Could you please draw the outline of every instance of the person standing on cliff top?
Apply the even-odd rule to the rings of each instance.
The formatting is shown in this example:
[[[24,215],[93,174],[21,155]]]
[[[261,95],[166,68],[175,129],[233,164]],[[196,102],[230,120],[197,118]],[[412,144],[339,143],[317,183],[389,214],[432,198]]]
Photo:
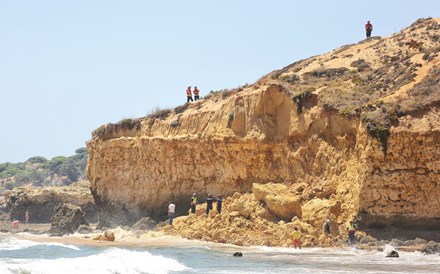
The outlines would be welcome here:
[[[294,229],[294,232],[292,234],[293,239],[292,243],[295,249],[297,248],[301,249],[301,245],[302,243],[300,237],[301,239],[301,233],[296,226]]]
[[[373,29],[373,25],[369,22],[371,21],[367,21],[366,25],[365,23],[366,37],[369,38],[371,37],[371,35]]]
[[[196,210],[196,206],[197,202],[196,192],[194,192],[191,198],[191,213],[195,214]]]
[[[219,195],[218,196],[216,203],[216,208],[218,213],[220,214],[222,209],[222,196],[221,194]]]
[[[206,201],[207,206],[206,209],[206,213],[208,216],[209,212],[213,209],[213,199],[211,194],[208,194],[208,198],[207,196]]]
[[[191,101],[192,103],[193,101],[191,87],[192,86],[188,86],[187,91],[186,89],[187,99],[187,103]]]
[[[170,200],[168,208],[169,224],[172,225],[173,225],[173,220],[175,212],[175,204],[173,204]]]
[[[200,100],[199,99],[199,92],[200,92],[197,87],[198,86],[195,86],[193,91],[194,95],[194,101]]]

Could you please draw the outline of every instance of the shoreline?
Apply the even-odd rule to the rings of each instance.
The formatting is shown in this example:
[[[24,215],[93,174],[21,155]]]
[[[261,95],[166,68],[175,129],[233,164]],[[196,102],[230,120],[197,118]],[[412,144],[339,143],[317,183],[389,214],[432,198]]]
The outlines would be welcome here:
[[[0,225],[0,236],[7,236],[22,240],[27,240],[42,243],[59,243],[69,245],[89,246],[98,247],[127,247],[131,248],[146,247],[185,247],[189,248],[194,247],[204,247],[220,249],[226,249],[232,252],[235,251],[254,250],[268,248],[287,250],[294,250],[294,247],[272,246],[257,245],[255,246],[243,246],[192,239],[183,238],[179,236],[171,235],[161,231],[149,230],[132,230],[120,227],[105,230],[115,233],[115,241],[96,240],[92,239],[97,236],[102,235],[105,231],[93,229],[93,232],[83,234],[77,233],[60,236],[52,236],[48,234],[50,224],[28,224],[22,226],[16,230],[11,229],[5,233],[5,227]],[[440,244],[432,241],[428,242],[424,240],[420,239],[411,240],[412,244],[395,239],[389,241],[385,240],[375,240],[365,244],[360,241],[353,245],[349,245],[328,247],[315,246],[303,247],[304,250],[316,248],[342,251],[352,249],[374,252],[386,252],[387,246],[399,252],[420,252],[429,255],[440,255]]]

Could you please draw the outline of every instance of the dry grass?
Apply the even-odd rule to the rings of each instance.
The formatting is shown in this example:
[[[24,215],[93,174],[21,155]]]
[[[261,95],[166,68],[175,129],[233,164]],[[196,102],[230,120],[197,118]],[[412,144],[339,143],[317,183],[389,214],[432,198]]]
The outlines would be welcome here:
[[[139,119],[135,119],[127,118],[115,123],[110,123],[102,126],[98,128],[92,132],[92,138],[105,138],[105,137],[123,130],[139,130],[141,127],[141,120]]]

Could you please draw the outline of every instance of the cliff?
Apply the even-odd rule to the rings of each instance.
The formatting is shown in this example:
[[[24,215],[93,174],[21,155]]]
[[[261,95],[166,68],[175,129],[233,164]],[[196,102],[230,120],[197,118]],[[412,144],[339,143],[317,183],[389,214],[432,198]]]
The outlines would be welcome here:
[[[330,217],[335,231],[343,228],[348,220],[357,219],[362,228],[379,228],[388,226],[433,229],[440,227],[440,209],[438,197],[440,193],[440,153],[439,134],[440,70],[439,43],[440,18],[419,20],[403,31],[384,38],[374,37],[352,45],[347,45],[325,54],[302,60],[264,76],[255,83],[231,90],[210,94],[201,100],[138,119],[127,119],[115,124],[104,125],[93,132],[92,138],[87,144],[89,152],[87,171],[96,205],[102,208],[101,226],[132,223],[143,215],[164,220],[169,200],[177,204],[177,215],[187,215],[191,193],[197,192],[199,201],[205,199],[208,193],[226,196],[225,213],[212,217],[212,226],[218,222],[224,225],[236,222],[236,229],[254,231],[254,240],[244,239],[241,244],[262,244],[270,233],[274,243],[284,245],[294,225],[298,225],[309,234],[308,243],[315,244],[325,218]],[[200,221],[204,225],[210,220],[192,215],[177,219],[174,228],[165,228],[169,232],[192,238],[214,240],[222,237],[205,230],[188,229],[188,224]],[[260,186],[268,185],[278,190],[279,198],[267,198]],[[249,210],[239,210],[232,204],[254,204]],[[280,213],[287,204],[293,214]],[[274,233],[284,226],[283,235]],[[256,226],[251,230],[249,222]]]

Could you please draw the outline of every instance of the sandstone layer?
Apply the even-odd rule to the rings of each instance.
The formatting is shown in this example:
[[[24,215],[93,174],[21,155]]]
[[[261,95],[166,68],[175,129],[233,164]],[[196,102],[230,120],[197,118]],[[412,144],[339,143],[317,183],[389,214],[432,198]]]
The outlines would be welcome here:
[[[343,232],[348,221],[357,220],[362,228],[379,228],[389,226],[434,229],[440,228],[440,209],[438,197],[440,193],[440,114],[439,110],[440,62],[438,42],[440,26],[440,19],[420,20],[402,32],[384,38],[376,37],[339,48],[332,52],[300,61],[263,77],[254,84],[208,96],[199,101],[156,113],[147,117],[102,126],[96,130],[88,143],[89,155],[87,171],[96,205],[101,208],[101,221],[103,226],[132,223],[144,216],[165,220],[169,200],[177,204],[177,215],[187,215],[191,193],[197,192],[199,200],[204,200],[209,193],[225,197],[225,213],[202,220],[196,215],[177,218],[174,227],[165,230],[188,237],[228,242],[230,235],[244,235],[249,238],[240,242],[250,244],[286,245],[293,226],[300,226],[305,233],[306,244],[331,243],[342,240],[336,236],[329,240],[320,239],[322,222],[331,217],[333,231]]]

